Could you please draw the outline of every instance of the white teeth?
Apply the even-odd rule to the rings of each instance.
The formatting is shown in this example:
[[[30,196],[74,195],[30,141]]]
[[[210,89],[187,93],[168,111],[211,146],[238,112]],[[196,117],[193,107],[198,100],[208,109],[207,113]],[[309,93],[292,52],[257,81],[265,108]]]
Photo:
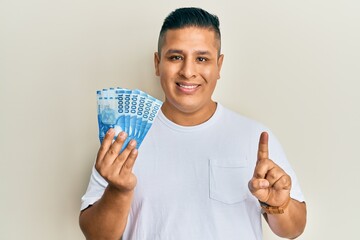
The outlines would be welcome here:
[[[197,87],[197,85],[185,85],[179,84],[180,87],[188,89],[193,89]]]

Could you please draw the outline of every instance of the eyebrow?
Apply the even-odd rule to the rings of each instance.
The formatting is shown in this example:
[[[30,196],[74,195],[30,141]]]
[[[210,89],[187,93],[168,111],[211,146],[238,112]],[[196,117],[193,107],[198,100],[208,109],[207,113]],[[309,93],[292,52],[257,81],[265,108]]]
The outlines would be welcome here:
[[[164,54],[171,54],[178,53],[176,54],[181,54],[184,52],[181,50],[174,49],[170,49]]]
[[[175,49],[170,49],[164,54],[168,55],[166,54],[182,54],[185,53],[181,50]],[[209,51],[203,50],[198,50],[194,52],[198,55],[211,55]]]
[[[211,55],[209,51],[204,50],[200,50],[195,52],[199,55]]]

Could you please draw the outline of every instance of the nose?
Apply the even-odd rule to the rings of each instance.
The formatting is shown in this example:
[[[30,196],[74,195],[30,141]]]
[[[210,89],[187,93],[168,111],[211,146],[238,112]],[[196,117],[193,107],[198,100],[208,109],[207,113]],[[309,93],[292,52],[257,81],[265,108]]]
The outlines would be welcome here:
[[[191,61],[191,59],[186,59],[183,63],[179,72],[179,74],[183,77],[187,79],[192,79],[190,78],[196,77],[196,69],[195,62]]]

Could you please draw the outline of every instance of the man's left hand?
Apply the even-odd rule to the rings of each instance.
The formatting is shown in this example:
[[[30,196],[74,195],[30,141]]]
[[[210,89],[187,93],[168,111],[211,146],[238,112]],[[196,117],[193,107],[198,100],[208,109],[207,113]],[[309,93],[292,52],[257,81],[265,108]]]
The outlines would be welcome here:
[[[257,161],[252,179],[250,180],[248,185],[250,191],[259,201],[264,202],[271,206],[282,206],[288,201],[290,197],[291,183],[291,179],[289,175],[281,168],[271,160],[269,159],[268,142],[269,137],[267,132],[263,132],[260,137],[258,150],[258,154]]]

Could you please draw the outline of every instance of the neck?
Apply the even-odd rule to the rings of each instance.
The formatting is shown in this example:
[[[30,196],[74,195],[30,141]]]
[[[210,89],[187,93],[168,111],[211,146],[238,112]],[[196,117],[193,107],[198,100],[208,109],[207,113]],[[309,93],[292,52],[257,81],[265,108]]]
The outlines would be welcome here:
[[[201,109],[193,111],[183,111],[176,108],[170,104],[169,104],[165,101],[161,108],[161,109],[163,113],[168,119],[177,124],[183,126],[193,126],[198,125],[205,122],[210,119],[215,112],[217,107],[217,103],[212,101]]]

